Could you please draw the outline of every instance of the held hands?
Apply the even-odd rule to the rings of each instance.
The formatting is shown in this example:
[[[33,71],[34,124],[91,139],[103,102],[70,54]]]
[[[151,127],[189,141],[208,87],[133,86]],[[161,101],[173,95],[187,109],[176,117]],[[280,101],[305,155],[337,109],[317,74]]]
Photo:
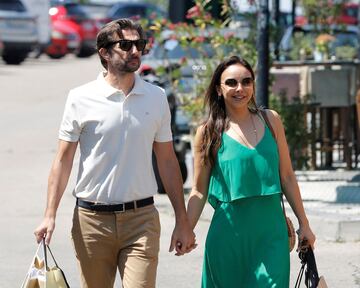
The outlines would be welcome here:
[[[41,224],[35,229],[34,233],[37,243],[39,243],[41,242],[43,238],[45,238],[45,242],[48,246],[50,242],[53,232],[55,228],[55,219],[53,218],[44,218]]]
[[[182,223],[178,223],[176,224],[173,232],[169,249],[169,252],[171,252],[175,249],[176,253],[175,254],[176,256],[180,256],[190,252],[197,247],[195,234],[191,229],[189,224],[188,221],[183,221]]]

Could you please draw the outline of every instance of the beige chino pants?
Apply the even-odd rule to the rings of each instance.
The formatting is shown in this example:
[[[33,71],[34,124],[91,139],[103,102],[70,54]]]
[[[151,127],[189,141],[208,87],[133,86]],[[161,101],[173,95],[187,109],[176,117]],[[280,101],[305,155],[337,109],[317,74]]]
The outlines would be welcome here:
[[[122,282],[124,288],[155,288],[156,272],[158,261],[160,230],[159,213],[153,204],[145,207],[135,209],[120,213],[104,212],[96,212],[79,207],[75,207],[73,218],[73,225],[71,233],[78,264],[81,274],[81,288],[112,288],[114,284],[117,269],[119,270]]]

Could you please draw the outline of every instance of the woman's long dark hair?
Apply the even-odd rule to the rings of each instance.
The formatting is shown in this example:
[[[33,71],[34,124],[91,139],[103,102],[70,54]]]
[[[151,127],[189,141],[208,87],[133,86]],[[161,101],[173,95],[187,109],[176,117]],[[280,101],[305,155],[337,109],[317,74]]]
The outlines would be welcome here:
[[[246,60],[236,56],[231,56],[220,63],[215,70],[213,74],[205,95],[205,106],[208,106],[209,113],[208,117],[203,126],[202,135],[202,139],[200,148],[201,160],[204,165],[210,164],[211,166],[215,163],[216,154],[221,145],[221,134],[228,128],[229,122],[226,113],[224,97],[218,95],[218,89],[220,86],[222,72],[229,67],[229,66],[239,64],[245,67],[251,74],[254,81],[255,77],[252,67]],[[257,106],[255,100],[255,96],[253,95],[249,103],[249,109],[252,113],[257,111]],[[255,87],[254,89],[254,95],[255,93]]]

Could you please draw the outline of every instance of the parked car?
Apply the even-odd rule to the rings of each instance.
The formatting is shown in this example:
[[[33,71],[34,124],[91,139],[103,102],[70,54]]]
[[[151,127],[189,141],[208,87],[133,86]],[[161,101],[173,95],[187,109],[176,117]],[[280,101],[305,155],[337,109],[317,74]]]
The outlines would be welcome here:
[[[1,40],[4,46],[1,56],[5,63],[10,64],[19,64],[25,60],[29,52],[33,50],[38,44],[38,33],[36,19],[27,9],[25,5],[19,0],[2,0],[0,3],[0,30]]]
[[[175,154],[179,163],[181,173],[183,182],[185,182],[188,176],[188,172],[186,164],[186,153],[190,148],[189,137],[190,131],[189,120],[184,114],[178,107],[175,94],[171,84],[168,78],[161,77],[157,76],[155,71],[151,67],[144,65],[139,73],[142,78],[146,81],[155,85],[162,87],[165,91],[167,98],[170,110],[171,116],[171,128],[173,136],[173,142]],[[153,152],[153,166],[154,172],[158,187],[158,192],[162,194],[166,192],[164,187],[158,170],[155,154]]]
[[[107,16],[110,20],[115,20],[120,18],[124,18],[145,19],[150,20],[158,18],[167,18],[167,13],[159,7],[155,5],[149,3],[143,2],[132,2],[119,2],[113,5],[108,11]]]
[[[81,42],[79,51],[76,55],[79,57],[86,57],[90,56],[95,53],[96,38],[99,28],[96,21],[90,17],[81,4],[73,2],[56,0],[52,0],[51,3],[50,15],[53,21],[62,21],[66,25],[77,31],[80,37]]]
[[[4,45],[2,41],[1,40],[1,34],[0,37],[0,54],[1,56],[4,48]]]
[[[329,59],[337,60],[344,59],[351,59],[356,58],[359,47],[358,28],[357,26],[347,25],[348,26],[340,25],[330,25],[328,30],[324,30],[325,27],[310,25],[302,25],[300,26],[296,25],[288,28],[281,39],[279,47],[280,53],[280,58],[282,61],[291,60],[299,60],[301,52],[302,54],[303,60],[314,60],[316,55],[317,38],[321,35],[325,37],[327,42],[327,46],[329,49],[328,54]]]
[[[54,20],[51,24],[51,35],[50,44],[46,47],[45,52],[49,57],[55,59],[59,59],[63,57],[69,53],[78,53],[80,48],[81,42],[80,36],[78,32],[70,26],[66,25],[63,21]]]
[[[358,14],[359,4],[357,3],[343,3],[341,6],[339,14],[337,17],[328,17],[327,21],[328,21],[329,24],[338,24],[353,25],[357,25],[358,21]],[[307,18],[304,14],[303,9],[299,8],[301,9],[298,9],[299,15],[296,16],[296,25],[304,25],[309,24]]]
[[[95,21],[98,28],[99,29],[104,25],[112,20],[107,17],[108,12],[112,6],[112,4],[103,2],[101,3],[97,3],[87,2],[82,4],[82,6],[83,10],[87,13],[89,17]]]

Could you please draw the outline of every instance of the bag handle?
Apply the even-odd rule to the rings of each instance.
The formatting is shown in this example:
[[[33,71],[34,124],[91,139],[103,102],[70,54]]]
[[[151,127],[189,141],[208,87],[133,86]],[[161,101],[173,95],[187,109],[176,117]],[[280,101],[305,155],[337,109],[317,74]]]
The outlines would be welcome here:
[[[318,272],[316,264],[315,256],[311,247],[312,246],[307,246],[304,250],[300,250],[298,255],[301,260],[301,261],[302,266],[301,267],[296,281],[295,288],[300,288],[302,278],[304,273],[305,267],[306,265],[305,278],[305,283],[306,287],[311,288],[318,287],[319,279]]]
[[[273,128],[267,115],[265,110],[263,109],[259,109],[260,113],[271,133],[276,143],[277,143],[277,140],[275,132]],[[281,193],[281,200],[283,212],[286,217],[285,205],[284,207],[283,193]],[[282,185],[280,182],[281,186],[282,188]],[[281,182],[281,178],[280,181]]]
[[[300,288],[301,281],[302,279],[305,267],[305,263],[303,263],[301,267],[298,275],[297,278],[295,286],[295,288]]]
[[[50,248],[45,242],[45,238],[43,238],[42,241],[44,257],[46,270],[49,270],[48,262],[47,251],[47,249],[50,253],[52,259],[56,267],[59,268],[59,267]]]
[[[52,259],[57,269],[59,269],[63,277],[63,279],[65,283],[66,287],[70,288],[70,286],[67,281],[67,280],[63,271],[58,265],[52,252],[49,246],[50,245],[45,244],[45,238],[43,238],[41,243],[43,246],[44,255],[44,259],[46,271],[49,271],[50,269],[48,265],[47,249],[49,251]]]

